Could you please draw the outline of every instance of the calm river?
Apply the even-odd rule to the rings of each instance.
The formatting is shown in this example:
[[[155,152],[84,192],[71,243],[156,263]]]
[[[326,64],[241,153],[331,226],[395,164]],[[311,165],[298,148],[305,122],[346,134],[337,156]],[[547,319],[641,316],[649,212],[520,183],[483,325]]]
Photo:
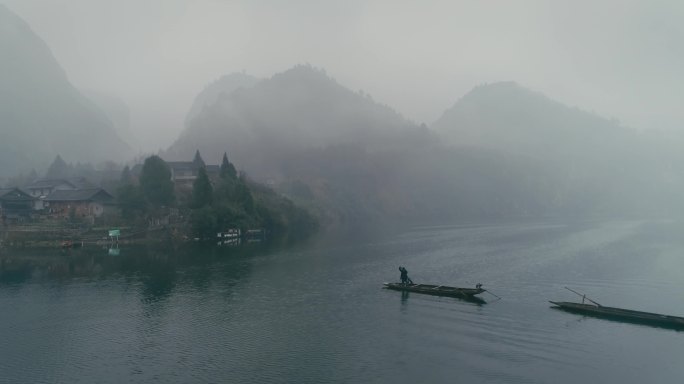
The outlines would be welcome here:
[[[584,317],[551,309],[548,300],[576,301],[577,297],[563,287],[573,288],[606,305],[684,316],[684,223],[663,221],[617,221],[609,222],[549,222],[420,227],[391,234],[320,238],[289,248],[255,244],[238,247],[199,247],[177,250],[121,247],[119,255],[100,248],[69,250],[0,250],[0,383],[529,383],[675,383],[684,381],[684,332]],[[398,265],[406,266],[413,281],[472,287],[479,282],[503,299],[484,294],[487,304],[479,305],[454,299],[381,290],[384,281],[398,281]]]

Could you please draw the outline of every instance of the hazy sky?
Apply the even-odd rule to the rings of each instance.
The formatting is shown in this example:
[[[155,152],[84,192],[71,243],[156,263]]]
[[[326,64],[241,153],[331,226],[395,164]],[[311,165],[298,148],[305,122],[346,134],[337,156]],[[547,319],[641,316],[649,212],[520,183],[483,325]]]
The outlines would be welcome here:
[[[46,41],[76,87],[113,93],[128,103],[140,150],[153,151],[170,144],[182,129],[183,119],[195,95],[208,83],[224,74],[243,70],[258,77],[267,77],[304,62],[324,69],[346,87],[370,93],[376,101],[387,104],[414,121],[431,123],[475,85],[509,79],[571,105],[620,119],[624,124],[638,128],[678,128],[684,126],[684,1],[627,0],[611,1],[485,1],[406,1],[390,0],[300,1],[159,0],[0,0],[25,20]]]

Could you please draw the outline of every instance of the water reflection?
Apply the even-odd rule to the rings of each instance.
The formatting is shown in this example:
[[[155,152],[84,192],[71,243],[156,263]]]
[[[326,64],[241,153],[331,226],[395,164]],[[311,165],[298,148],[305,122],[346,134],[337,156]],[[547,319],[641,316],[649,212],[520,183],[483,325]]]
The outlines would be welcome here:
[[[251,272],[250,257],[267,251],[268,247],[263,244],[252,244],[239,247],[213,247],[200,244],[191,244],[181,248],[152,246],[122,246],[114,244],[103,247],[87,247],[67,250],[48,248],[17,249],[5,250],[0,255],[0,285],[18,285],[51,281],[68,284],[71,279],[79,278],[97,279],[122,278],[129,284],[139,284],[142,296],[145,301],[151,302],[160,300],[170,295],[179,284],[188,284],[198,292],[206,291],[213,280],[217,277],[226,282],[234,282],[248,277]]]
[[[353,237],[330,243],[320,239],[306,246],[275,249],[265,244],[221,247],[192,244],[182,247],[120,247],[120,256],[109,256],[109,248],[58,250],[0,250],[0,307],[12,309],[0,313],[0,381],[13,382],[185,383],[190,382],[270,383],[391,382],[405,383],[440,382],[611,382],[632,383],[681,381],[684,369],[677,359],[683,350],[679,333],[570,315],[549,309],[548,298],[568,284],[599,295],[617,306],[684,315],[684,307],[679,306],[684,278],[682,225],[675,228],[606,223],[582,226],[507,225],[422,229],[392,237],[364,241]],[[417,276],[437,282],[486,281],[504,299],[477,306],[457,299],[381,290],[381,282],[396,278],[394,265],[411,265]]]
[[[117,243],[108,249],[108,255],[111,256],[119,256],[120,254],[120,250]]]

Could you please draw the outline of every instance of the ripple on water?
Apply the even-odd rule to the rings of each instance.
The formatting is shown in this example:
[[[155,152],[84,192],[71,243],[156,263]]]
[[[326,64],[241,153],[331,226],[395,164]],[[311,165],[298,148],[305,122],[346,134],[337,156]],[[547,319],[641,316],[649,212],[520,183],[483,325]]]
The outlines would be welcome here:
[[[42,274],[21,285],[0,286],[0,308],[13,308],[0,313],[0,381],[42,383],[117,382],[233,382],[237,383],[414,382],[528,382],[676,382],[684,373],[678,358],[682,353],[681,333],[589,318],[551,309],[548,300],[577,300],[577,296],[562,287],[568,286],[604,304],[661,312],[674,312],[684,290],[680,272],[675,271],[682,249],[681,230],[647,231],[635,224],[532,225],[533,224],[426,228],[386,240],[377,238],[368,244],[347,243],[298,251],[278,251],[252,258],[232,259],[229,255],[213,262],[212,255],[192,254],[147,260],[144,253],[126,261],[131,265],[144,265],[141,271],[129,266],[109,273],[106,266],[116,260],[92,258],[90,262],[103,263],[96,278],[52,279]],[[490,303],[481,306],[454,299],[381,290],[381,282],[397,280],[397,265],[406,265],[414,279],[460,286],[482,282],[503,300],[483,295]]]

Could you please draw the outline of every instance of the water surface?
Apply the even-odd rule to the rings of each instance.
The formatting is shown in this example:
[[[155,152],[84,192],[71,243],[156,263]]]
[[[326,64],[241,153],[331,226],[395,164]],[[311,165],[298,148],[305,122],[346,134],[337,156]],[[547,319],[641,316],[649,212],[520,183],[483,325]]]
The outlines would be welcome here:
[[[15,383],[183,383],[204,382],[259,383],[369,383],[466,382],[473,383],[680,382],[684,376],[684,332],[590,318],[551,309],[548,300],[575,301],[576,296],[562,287],[569,286],[605,305],[684,316],[684,224],[671,221],[617,221],[609,222],[526,222],[449,226],[424,226],[387,235],[358,234],[339,238],[322,237],[305,244],[287,247],[252,244],[238,248],[186,247],[179,249],[121,248],[118,256],[100,248],[67,251],[3,249],[0,256],[0,382]],[[406,266],[413,281],[471,287],[480,281],[502,300],[484,294],[487,304],[479,305],[454,299],[381,290],[383,281],[398,281],[398,265]]]

